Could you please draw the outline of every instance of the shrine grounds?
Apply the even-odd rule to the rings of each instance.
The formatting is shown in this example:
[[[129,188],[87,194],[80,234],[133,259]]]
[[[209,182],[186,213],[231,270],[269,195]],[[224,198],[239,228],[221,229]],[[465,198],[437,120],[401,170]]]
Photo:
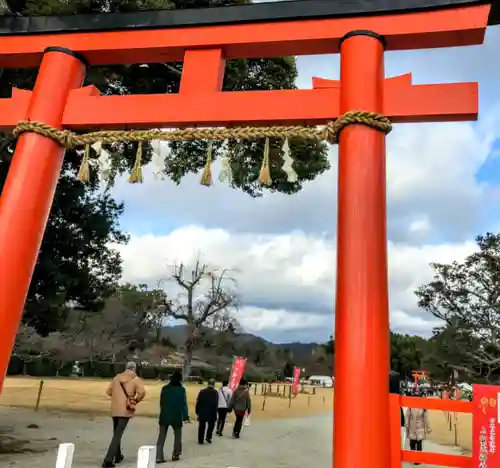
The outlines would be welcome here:
[[[33,378],[11,378],[6,380],[0,399],[0,466],[15,468],[22,461],[31,468],[54,468],[58,443],[71,442],[76,444],[74,468],[98,467],[109,442],[111,423],[108,415],[109,401],[105,393],[107,381],[86,379],[45,379],[38,412],[34,411],[40,380]],[[332,454],[332,419],[333,393],[331,389],[316,389],[316,395],[300,395],[290,401],[285,397],[267,396],[262,410],[264,399],[258,386],[256,395],[252,394],[254,407],[251,426],[244,428],[246,434],[239,442],[230,439],[231,419],[224,438],[216,438],[212,446],[199,446],[196,442],[196,424],[186,425],[184,437],[184,454],[178,468],[257,468],[302,467],[314,461],[318,466],[330,467]],[[439,411],[429,411],[433,433],[423,449],[445,453],[466,453],[470,451],[472,429],[470,415],[448,415]],[[164,383],[146,381],[147,398],[140,406],[139,414],[125,433],[125,452],[127,459],[122,468],[136,467],[136,454],[139,446],[155,444],[157,432],[156,416],[160,389]],[[194,420],[193,404],[201,385],[187,384],[188,397],[191,414]],[[165,448],[168,455],[172,441],[170,434]],[[454,448],[455,438],[459,446]]]

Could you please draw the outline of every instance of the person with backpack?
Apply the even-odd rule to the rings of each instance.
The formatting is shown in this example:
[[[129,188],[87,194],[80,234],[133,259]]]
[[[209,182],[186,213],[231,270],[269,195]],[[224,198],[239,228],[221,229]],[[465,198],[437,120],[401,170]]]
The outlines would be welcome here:
[[[146,394],[144,386],[141,380],[136,373],[136,362],[127,362],[125,372],[117,374],[109,385],[106,393],[111,399],[111,413],[113,424],[113,435],[109,447],[102,464],[102,468],[114,468],[116,463],[121,463],[124,459],[121,449],[121,440],[124,432],[131,418],[135,415],[136,405],[142,401]]]
[[[232,395],[229,406],[229,412],[234,411],[236,420],[233,429],[233,438],[239,440],[245,414],[249,417],[251,413],[251,399],[247,382],[245,379],[241,379],[239,385]]]
[[[218,392],[218,417],[217,422],[216,433],[218,436],[222,436],[225,423],[228,412],[229,403],[230,403],[232,395],[232,391],[229,389],[227,380],[222,382],[222,386]]]
[[[423,451],[423,441],[431,431],[429,424],[427,409],[411,408],[406,409],[405,423],[407,438],[409,440],[410,450],[417,451]],[[418,465],[421,463],[416,463],[414,464]]]

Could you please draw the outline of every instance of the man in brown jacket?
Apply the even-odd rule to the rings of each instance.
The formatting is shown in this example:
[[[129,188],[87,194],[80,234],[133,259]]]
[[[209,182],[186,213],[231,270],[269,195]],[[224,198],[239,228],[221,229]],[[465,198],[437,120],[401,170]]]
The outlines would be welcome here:
[[[134,416],[135,410],[135,405],[144,399],[146,393],[142,382],[136,373],[136,366],[135,362],[128,362],[125,371],[115,376],[107,390],[107,395],[111,397],[111,414],[113,422],[113,436],[102,465],[103,468],[114,468],[116,463],[120,463],[124,458],[121,451],[121,439],[129,421]]]

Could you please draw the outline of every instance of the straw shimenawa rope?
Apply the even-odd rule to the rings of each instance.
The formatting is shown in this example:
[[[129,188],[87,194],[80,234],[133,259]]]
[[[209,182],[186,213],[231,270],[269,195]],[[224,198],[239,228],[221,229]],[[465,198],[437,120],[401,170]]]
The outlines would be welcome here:
[[[324,140],[332,144],[336,144],[341,130],[345,127],[352,124],[362,124],[386,133],[390,132],[392,128],[391,121],[386,117],[375,112],[359,111],[349,111],[336,120],[330,122],[322,128],[299,126],[240,127],[226,128],[188,128],[165,132],[160,130],[102,131],[91,132],[84,134],[77,134],[71,131],[58,129],[41,122],[31,121],[20,121],[13,132],[16,137],[26,132],[33,132],[51,138],[67,149],[71,149],[99,142],[103,144],[109,144],[121,141],[143,142],[155,140],[172,141],[183,141],[202,140],[221,141],[230,139],[245,140],[259,138],[298,138]]]
[[[259,180],[266,186],[272,183],[269,170],[269,138],[285,139],[290,138],[298,138],[325,141],[332,144],[338,143],[339,134],[346,126],[354,124],[361,124],[377,130],[387,134],[392,130],[392,123],[387,117],[375,112],[357,110],[347,112],[336,120],[328,122],[324,127],[292,126],[246,127],[212,128],[190,128],[167,131],[160,130],[100,131],[78,134],[71,131],[58,129],[44,123],[35,121],[20,121],[12,133],[17,137],[24,133],[31,132],[50,138],[66,149],[74,149],[80,147],[85,147],[83,166],[87,167],[89,158],[88,147],[94,143],[109,144],[126,141],[139,143],[138,154],[130,179],[132,183],[142,182],[142,173],[141,169],[142,149],[141,143],[155,140],[166,141],[184,141],[203,140],[214,141],[235,140],[266,139],[266,149]],[[204,170],[203,185],[211,185],[211,174],[207,168],[212,159],[211,153]],[[83,168],[82,180],[88,180],[88,173]]]

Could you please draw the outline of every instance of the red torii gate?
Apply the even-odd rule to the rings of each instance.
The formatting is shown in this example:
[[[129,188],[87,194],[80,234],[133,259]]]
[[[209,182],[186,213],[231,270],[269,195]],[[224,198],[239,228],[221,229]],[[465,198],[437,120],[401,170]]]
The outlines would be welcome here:
[[[0,68],[41,66],[33,92],[13,90],[12,99],[0,99],[0,129],[11,130],[22,120],[42,122],[56,128],[77,130],[164,127],[311,124],[323,124],[352,110],[372,111],[387,116],[394,122],[435,122],[477,119],[479,90],[476,83],[412,85],[410,75],[388,79],[384,75],[384,51],[482,44],[487,24],[499,24],[498,2],[473,0],[408,0],[404,2],[372,0],[368,11],[366,0],[344,2],[309,0],[212,9],[40,18],[0,18]],[[336,372],[334,458],[335,468],[386,468],[390,465],[389,442],[389,327],[387,270],[385,134],[356,123],[341,131],[339,154],[337,290],[336,309]],[[35,133],[21,134],[0,200],[0,377],[4,377],[62,165],[64,150],[55,141]],[[221,92],[225,59],[270,56],[341,53],[341,81],[315,79],[313,90]],[[184,61],[180,92],[173,95],[101,96],[95,86],[82,87],[87,65],[146,63]],[[367,376],[371,382],[370,393],[364,391]]]

